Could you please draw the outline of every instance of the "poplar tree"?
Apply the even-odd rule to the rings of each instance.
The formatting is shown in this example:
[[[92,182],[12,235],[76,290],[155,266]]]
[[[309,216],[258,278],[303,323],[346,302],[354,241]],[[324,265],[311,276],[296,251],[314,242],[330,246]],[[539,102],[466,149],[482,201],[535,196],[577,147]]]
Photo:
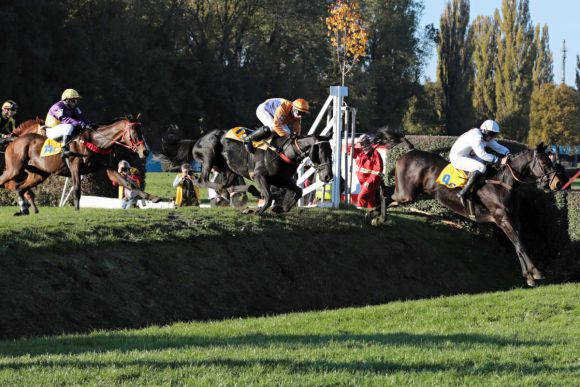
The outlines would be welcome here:
[[[484,16],[478,16],[473,22],[469,31],[469,41],[472,52],[473,80],[472,83],[472,101],[475,123],[482,122],[487,119],[492,119],[496,116],[495,91],[495,79],[494,75],[497,53],[497,48],[496,43],[498,32],[498,25],[492,17]]]
[[[535,27],[534,39],[535,51],[536,55],[533,70],[533,81],[534,89],[540,86],[540,85],[553,82],[553,58],[552,53],[549,47],[549,37],[548,26],[545,24],[541,30],[539,24]]]
[[[438,81],[443,91],[443,110],[447,128],[447,133],[451,135],[457,135],[467,130],[469,126],[473,124],[471,118],[471,100],[469,84],[471,75],[470,52],[468,45],[467,34],[470,6],[469,0],[451,0],[447,5],[441,17],[440,24],[440,36],[438,48]]]
[[[577,54],[576,61],[576,65],[575,80],[576,88],[580,95],[580,56],[578,55]]]
[[[501,125],[504,136],[515,140],[526,141],[529,129],[529,122],[530,102],[533,85],[532,80],[533,64],[534,60],[533,29],[531,25],[528,0],[503,0],[501,13],[496,9],[495,18],[500,30],[497,39],[498,54],[495,74],[497,114],[496,119]]]

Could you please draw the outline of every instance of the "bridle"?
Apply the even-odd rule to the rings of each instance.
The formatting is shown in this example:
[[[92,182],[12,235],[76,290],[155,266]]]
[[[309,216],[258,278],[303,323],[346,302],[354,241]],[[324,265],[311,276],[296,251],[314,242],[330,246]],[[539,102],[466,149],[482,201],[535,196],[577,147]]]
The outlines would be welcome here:
[[[510,164],[508,159],[508,163],[506,163],[506,168],[503,170],[507,169],[516,181],[522,184],[534,184],[539,181],[544,184],[546,184],[550,186],[556,176],[557,172],[556,171],[548,172],[534,179],[534,182],[530,183],[526,182],[522,180],[518,177]],[[533,159],[530,167],[530,171],[534,171],[538,166],[543,172],[545,169],[543,165],[538,156],[537,151],[535,151]]]
[[[115,138],[110,138],[99,132],[98,130],[90,129],[95,133],[109,141],[111,145],[116,144],[128,149],[134,152],[137,152],[138,148],[146,143],[142,140],[134,139],[132,134],[135,130],[131,131],[134,127],[142,124],[139,122],[131,122],[127,119],[122,132],[120,132]],[[124,142],[120,142],[123,138]]]
[[[297,157],[292,161],[297,164],[298,164],[302,161],[307,157],[312,157],[311,153],[314,146],[323,143],[329,143],[329,140],[318,140],[308,149],[303,149],[298,142],[298,138],[296,138],[287,140],[283,143],[282,148],[285,149],[289,146],[291,147],[293,152]],[[317,172],[319,171],[331,162],[325,162],[323,163],[318,163],[314,166]]]

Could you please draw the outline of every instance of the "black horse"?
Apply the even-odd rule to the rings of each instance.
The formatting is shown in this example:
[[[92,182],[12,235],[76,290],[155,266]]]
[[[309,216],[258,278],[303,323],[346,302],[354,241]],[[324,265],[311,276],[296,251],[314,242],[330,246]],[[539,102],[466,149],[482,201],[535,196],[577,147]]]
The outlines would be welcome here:
[[[215,129],[203,135],[198,139],[183,139],[183,132],[175,125],[171,125],[162,137],[162,149],[161,158],[167,159],[171,164],[178,165],[182,163],[189,163],[195,161],[201,164],[202,168],[199,180],[199,186],[207,187],[216,190],[220,198],[233,205],[245,203],[242,196],[238,195],[238,187],[242,188],[246,190],[256,197],[260,197],[260,194],[255,187],[245,185],[244,179],[230,170],[222,154],[223,148],[220,140],[228,130]],[[212,171],[218,172],[218,176],[212,181],[210,177]]]
[[[393,196],[382,201],[383,209],[394,202],[400,204],[411,203],[422,193],[433,196],[446,207],[463,216],[479,222],[491,222],[496,224],[508,237],[516,249],[523,275],[527,280],[528,285],[535,286],[537,280],[544,279],[543,275],[531,261],[520,240],[520,225],[517,213],[517,202],[514,192],[518,185],[528,176],[538,179],[552,190],[557,190],[558,178],[550,160],[545,153],[545,148],[541,143],[536,149],[529,149],[510,156],[507,164],[500,166],[497,171],[489,167],[485,181],[480,184],[472,200],[473,212],[463,206],[456,194],[458,189],[450,189],[436,182],[437,177],[448,163],[444,158],[436,154],[415,149],[403,134],[387,129],[378,131],[376,142],[393,146],[402,142],[406,143],[410,150],[398,159],[395,166],[395,190]]]
[[[272,186],[288,190],[294,194],[293,198],[284,202],[282,211],[288,212],[302,195],[302,189],[296,185],[294,178],[299,164],[304,158],[309,157],[317,171],[320,179],[324,182],[328,182],[333,178],[332,167],[332,150],[328,138],[314,136],[300,137],[276,137],[272,140],[271,147],[265,150],[257,148],[253,154],[248,154],[242,142],[230,139],[223,136],[221,142],[223,149],[222,154],[230,170],[239,175],[255,181],[264,200],[264,204],[256,214],[260,215],[273,204]]]

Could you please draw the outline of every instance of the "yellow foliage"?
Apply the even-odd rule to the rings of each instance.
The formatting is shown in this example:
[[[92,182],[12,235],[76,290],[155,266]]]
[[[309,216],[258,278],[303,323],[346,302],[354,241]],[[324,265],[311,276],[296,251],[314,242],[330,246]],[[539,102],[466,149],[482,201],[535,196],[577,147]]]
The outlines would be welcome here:
[[[358,0],[336,0],[336,2],[329,7],[329,15],[326,19],[326,23],[331,45],[335,47],[344,83],[344,76],[351,70],[355,63],[365,56],[368,39],[367,30],[362,19],[360,12],[360,6]]]

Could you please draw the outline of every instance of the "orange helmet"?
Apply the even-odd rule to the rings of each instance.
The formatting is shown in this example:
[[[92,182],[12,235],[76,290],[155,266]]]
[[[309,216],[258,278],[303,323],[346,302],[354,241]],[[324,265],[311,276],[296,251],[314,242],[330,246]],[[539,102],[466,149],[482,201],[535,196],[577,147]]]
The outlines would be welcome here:
[[[299,111],[306,113],[309,113],[309,104],[306,100],[302,98],[299,98],[293,101],[293,107]]]

